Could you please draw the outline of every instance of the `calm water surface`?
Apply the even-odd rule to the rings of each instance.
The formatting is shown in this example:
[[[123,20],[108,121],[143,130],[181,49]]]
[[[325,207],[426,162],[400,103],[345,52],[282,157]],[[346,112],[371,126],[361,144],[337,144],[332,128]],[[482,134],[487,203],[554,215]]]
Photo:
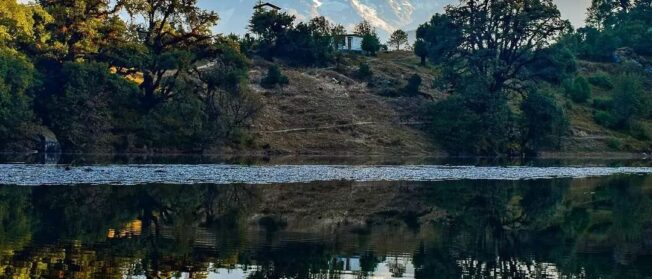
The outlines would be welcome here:
[[[445,181],[420,181],[423,177],[413,176],[387,181],[356,181],[338,179],[309,182],[299,180],[307,174],[298,174],[298,181],[235,184],[180,181],[125,185],[64,183],[60,185],[26,186],[9,185],[7,176],[44,177],[40,172],[10,173],[10,168],[54,168],[66,175],[65,166],[49,166],[1,164],[0,180],[7,184],[0,186],[0,276],[8,278],[648,278],[652,277],[652,176],[644,171],[623,172],[613,171],[599,175],[538,176],[503,179],[453,177]],[[91,177],[103,175],[98,164],[75,164],[72,169],[80,168]],[[611,163],[583,167],[614,167]],[[473,171],[480,174],[493,170],[478,168]],[[648,167],[643,164],[624,164],[629,167]],[[541,171],[529,167],[524,173]]]

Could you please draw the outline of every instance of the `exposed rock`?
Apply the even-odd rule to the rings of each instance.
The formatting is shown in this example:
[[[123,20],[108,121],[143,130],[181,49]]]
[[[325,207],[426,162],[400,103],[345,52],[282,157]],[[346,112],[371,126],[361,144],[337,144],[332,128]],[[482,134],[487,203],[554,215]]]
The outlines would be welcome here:
[[[634,65],[638,67],[643,68],[647,73],[652,73],[652,63],[651,63],[641,56],[639,56],[632,48],[626,47],[615,50],[613,54],[614,62],[622,64],[627,64]]]

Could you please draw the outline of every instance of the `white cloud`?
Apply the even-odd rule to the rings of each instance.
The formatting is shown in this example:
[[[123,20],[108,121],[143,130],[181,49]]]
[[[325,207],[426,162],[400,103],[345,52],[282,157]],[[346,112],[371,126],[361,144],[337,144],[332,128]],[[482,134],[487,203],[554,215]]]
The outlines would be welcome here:
[[[359,0],[350,0],[353,7],[358,13],[363,18],[370,22],[374,26],[379,28],[387,32],[391,32],[395,30],[395,27],[391,24],[382,19],[377,13],[377,11],[373,8],[359,2]]]

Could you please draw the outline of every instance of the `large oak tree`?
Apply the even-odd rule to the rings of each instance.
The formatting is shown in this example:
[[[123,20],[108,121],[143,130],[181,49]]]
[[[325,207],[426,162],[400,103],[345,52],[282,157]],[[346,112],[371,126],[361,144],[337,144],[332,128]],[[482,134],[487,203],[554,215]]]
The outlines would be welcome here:
[[[569,27],[569,23],[561,18],[560,13],[552,0],[463,0],[460,5],[447,7],[445,15],[436,15],[430,25],[424,25],[419,32],[428,36],[421,36],[435,48],[430,52],[432,56],[441,53],[447,54],[446,61],[449,65],[456,65],[452,72],[461,76],[483,77],[488,83],[490,92],[498,93],[507,87],[518,90],[519,80],[526,79],[522,75],[526,67],[537,60],[543,50],[555,41],[556,37]],[[454,32],[428,32],[428,28],[441,31],[443,27]]]

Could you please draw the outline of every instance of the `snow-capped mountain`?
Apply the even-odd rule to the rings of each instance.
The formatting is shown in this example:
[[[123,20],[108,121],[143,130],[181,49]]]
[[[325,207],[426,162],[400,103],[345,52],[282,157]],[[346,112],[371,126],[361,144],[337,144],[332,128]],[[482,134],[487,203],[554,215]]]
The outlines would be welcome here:
[[[397,29],[411,30],[416,29],[418,25],[426,21],[436,12],[442,11],[444,6],[457,1],[453,0],[273,0],[269,2],[281,7],[285,11],[296,16],[298,20],[306,20],[318,16],[324,16],[333,22],[341,24],[350,29],[356,24],[365,19],[372,23],[377,29],[380,35],[385,38],[390,33]],[[200,0],[200,5],[205,8],[218,11],[221,19],[216,31],[223,33],[232,33],[241,34],[245,32],[248,21],[253,11],[253,7],[259,0],[224,0],[220,1],[210,0]]]

